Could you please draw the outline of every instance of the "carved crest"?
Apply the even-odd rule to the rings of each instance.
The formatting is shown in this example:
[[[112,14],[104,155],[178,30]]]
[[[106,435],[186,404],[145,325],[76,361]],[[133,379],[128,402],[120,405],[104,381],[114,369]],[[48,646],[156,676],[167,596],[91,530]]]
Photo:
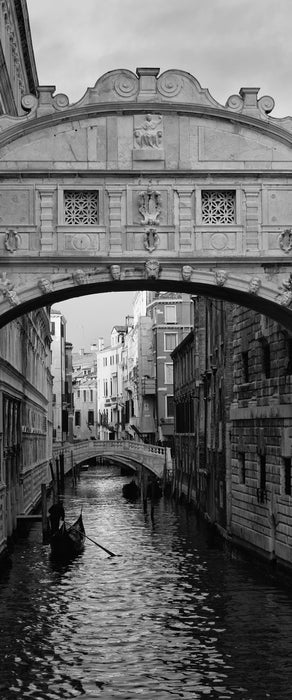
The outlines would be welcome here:
[[[135,146],[140,149],[153,149],[161,147],[162,138],[163,134],[162,129],[162,116],[153,117],[151,114],[147,114],[145,119],[143,123],[135,129],[134,133],[135,141]]]
[[[145,225],[150,225],[159,224],[159,216],[161,212],[161,195],[159,191],[152,190],[149,186],[148,189],[145,191],[140,192],[138,196],[139,210],[143,218],[142,217],[141,223]]]
[[[282,250],[286,253],[289,253],[292,249],[292,230],[290,229],[285,229],[279,236],[279,245]]]
[[[145,249],[149,251],[151,253],[158,247],[159,243],[159,236],[155,227],[150,227],[145,231],[144,238],[144,245]]]
[[[6,232],[5,236],[4,245],[7,250],[11,253],[13,253],[19,248],[21,243],[21,239],[19,235],[16,230],[10,229]]]

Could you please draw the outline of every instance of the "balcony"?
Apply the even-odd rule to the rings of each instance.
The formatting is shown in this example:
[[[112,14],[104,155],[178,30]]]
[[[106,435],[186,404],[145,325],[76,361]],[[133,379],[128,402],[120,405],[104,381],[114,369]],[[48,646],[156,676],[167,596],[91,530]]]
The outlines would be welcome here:
[[[141,387],[142,391],[142,395],[155,395],[156,393],[156,380],[153,378],[144,377],[142,380],[142,385]]]

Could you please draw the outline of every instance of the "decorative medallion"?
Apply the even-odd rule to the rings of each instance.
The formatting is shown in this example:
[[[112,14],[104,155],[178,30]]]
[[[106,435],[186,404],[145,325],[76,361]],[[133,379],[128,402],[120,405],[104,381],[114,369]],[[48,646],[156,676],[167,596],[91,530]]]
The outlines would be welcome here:
[[[5,236],[4,245],[7,250],[11,253],[13,253],[20,247],[21,243],[21,239],[19,235],[16,230],[10,229],[6,232]]]
[[[158,247],[160,239],[158,234],[156,228],[152,227],[150,227],[145,231],[144,238],[144,245],[145,249],[149,251],[151,253]]]
[[[161,148],[161,144],[163,135],[162,126],[162,116],[153,117],[151,114],[147,114],[144,122],[139,126],[135,128],[134,133],[135,143],[135,147],[141,149],[157,149]]]
[[[146,278],[149,279],[157,279],[159,278],[160,270],[160,265],[159,261],[150,259],[145,262],[145,270]]]
[[[279,245],[282,250],[286,253],[289,253],[292,249],[292,230],[290,229],[285,229],[279,236]]]
[[[117,94],[121,97],[127,98],[128,97],[133,97],[137,93],[138,89],[138,83],[137,79],[134,75],[132,76],[128,74],[121,73],[114,81],[114,89]]]
[[[152,190],[151,187],[148,187],[147,191],[143,191],[138,194],[138,198],[139,210],[143,218],[141,223],[147,225],[159,224],[159,218],[161,211],[161,195],[159,191]]]
[[[252,279],[249,284],[249,293],[253,294],[257,294],[259,290],[262,283],[260,278],[256,277]]]
[[[215,281],[218,286],[224,286],[225,283],[228,277],[228,272],[222,269],[218,270],[214,270]]]

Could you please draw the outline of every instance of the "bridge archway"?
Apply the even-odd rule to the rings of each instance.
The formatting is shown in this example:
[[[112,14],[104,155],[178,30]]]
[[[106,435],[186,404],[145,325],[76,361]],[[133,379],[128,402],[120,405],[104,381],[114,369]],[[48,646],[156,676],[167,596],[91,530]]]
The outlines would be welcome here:
[[[125,70],[111,71],[100,78],[78,103],[70,105],[66,95],[55,95],[53,86],[40,86],[38,98],[28,96],[22,100],[25,113],[22,117],[0,116],[0,326],[32,309],[72,297],[99,292],[144,289],[181,291],[224,299],[261,311],[291,329],[292,280],[291,273],[292,232],[290,228],[292,213],[292,118],[278,119],[269,116],[274,104],[271,97],[258,97],[258,88],[243,88],[222,106],[187,72],[172,70],[161,74],[157,68],[138,68],[136,74]]]

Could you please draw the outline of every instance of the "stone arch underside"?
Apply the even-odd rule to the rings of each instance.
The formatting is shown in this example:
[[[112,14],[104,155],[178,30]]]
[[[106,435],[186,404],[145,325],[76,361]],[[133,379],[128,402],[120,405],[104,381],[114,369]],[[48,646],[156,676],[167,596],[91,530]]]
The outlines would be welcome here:
[[[266,313],[290,329],[292,314],[292,118],[276,119],[269,116],[274,104],[271,97],[258,97],[258,88],[243,88],[222,106],[188,73],[172,70],[159,75],[159,69],[141,68],[134,73],[124,70],[112,71],[99,79],[77,104],[71,106],[65,95],[54,95],[54,87],[39,87],[39,98],[24,97],[23,105],[27,113],[20,117],[0,116],[0,326],[34,308],[76,296],[99,292],[141,289],[182,291],[225,299]]]

